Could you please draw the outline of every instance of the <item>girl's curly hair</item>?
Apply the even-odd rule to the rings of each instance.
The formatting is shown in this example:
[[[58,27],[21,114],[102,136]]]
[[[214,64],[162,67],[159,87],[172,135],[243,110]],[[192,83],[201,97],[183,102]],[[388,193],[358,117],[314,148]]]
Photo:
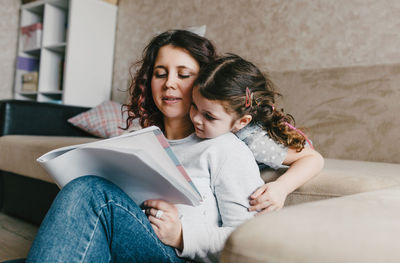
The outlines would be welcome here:
[[[290,128],[290,124],[294,126],[295,122],[293,116],[284,113],[283,109],[278,109],[274,106],[276,98],[281,95],[276,91],[274,85],[270,79],[265,75],[253,64],[234,54],[229,54],[219,58],[200,70],[199,76],[195,81],[194,86],[199,89],[200,94],[207,99],[212,100],[218,100],[222,101],[226,111],[229,113],[234,113],[239,118],[247,114],[252,116],[252,121],[262,126],[264,130],[268,132],[269,136],[276,141],[288,147],[294,148],[300,152],[304,147],[306,139],[300,132]]]

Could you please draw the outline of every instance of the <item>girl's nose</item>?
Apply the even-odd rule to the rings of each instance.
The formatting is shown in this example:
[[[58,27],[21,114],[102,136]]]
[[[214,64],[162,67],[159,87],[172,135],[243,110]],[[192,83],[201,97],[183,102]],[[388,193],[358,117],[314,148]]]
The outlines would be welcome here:
[[[201,124],[201,118],[199,114],[196,110],[192,109],[191,108],[192,113],[191,111],[191,118],[193,123],[196,124]]]

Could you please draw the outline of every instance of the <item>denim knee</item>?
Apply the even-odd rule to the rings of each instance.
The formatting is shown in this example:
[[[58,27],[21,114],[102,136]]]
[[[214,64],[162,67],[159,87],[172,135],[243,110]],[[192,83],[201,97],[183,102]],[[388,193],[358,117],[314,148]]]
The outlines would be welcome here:
[[[101,177],[92,175],[88,175],[86,176],[82,176],[75,179],[68,183],[63,189],[63,191],[73,192],[76,193],[86,193],[94,191],[103,189],[109,187],[113,187],[112,183],[105,179]]]
[[[66,203],[72,206],[83,201],[85,203],[90,203],[94,201],[105,201],[107,192],[111,191],[112,188],[118,188],[106,179],[96,176],[89,175],[80,177],[73,180],[66,185],[62,189],[56,199],[59,199],[58,202]]]

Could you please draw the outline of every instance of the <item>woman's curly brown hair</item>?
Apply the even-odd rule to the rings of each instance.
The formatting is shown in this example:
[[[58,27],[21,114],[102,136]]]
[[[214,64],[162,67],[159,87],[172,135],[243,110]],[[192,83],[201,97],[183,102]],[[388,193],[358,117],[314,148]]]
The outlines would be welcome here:
[[[130,71],[132,80],[129,89],[129,102],[124,106],[128,114],[125,130],[129,127],[133,119],[139,118],[139,124],[144,128],[153,125],[159,126],[164,131],[163,122],[163,116],[156,106],[152,97],[151,84],[155,61],[157,57],[159,49],[164,46],[169,45],[185,49],[199,64],[200,68],[207,64],[216,58],[216,51],[214,45],[207,39],[191,32],[184,30],[170,30],[155,36],[145,48],[142,54],[142,59],[131,66]]]
[[[234,113],[239,118],[247,114],[252,115],[252,122],[262,126],[264,130],[268,132],[269,136],[277,142],[300,151],[304,148],[306,138],[296,130],[290,128],[288,124],[295,126],[295,119],[289,114],[285,114],[283,109],[278,109],[274,107],[276,97],[281,96],[275,89],[274,85],[270,79],[265,75],[253,64],[234,54],[229,54],[219,58],[200,70],[199,76],[195,82],[194,86],[199,89],[200,94],[204,97],[211,100],[219,100],[224,102],[224,106],[227,112]],[[251,95],[249,105],[246,106],[246,93],[247,87]]]

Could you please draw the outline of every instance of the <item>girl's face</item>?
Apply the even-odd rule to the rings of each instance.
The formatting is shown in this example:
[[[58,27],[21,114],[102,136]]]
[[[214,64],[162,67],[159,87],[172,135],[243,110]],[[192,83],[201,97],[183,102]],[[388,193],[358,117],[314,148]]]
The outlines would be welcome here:
[[[240,119],[237,119],[235,115],[227,113],[227,112],[223,106],[223,102],[216,100],[209,100],[203,97],[199,92],[197,88],[194,88],[192,96],[192,106],[190,110],[190,116],[195,128],[196,135],[201,138],[214,138],[220,135],[224,134],[228,132],[235,132],[242,128],[240,123]]]
[[[153,99],[157,107],[164,114],[164,121],[182,119],[188,116],[191,104],[192,90],[193,84],[199,71],[199,64],[185,49],[168,45],[167,45],[160,48],[158,52],[151,81],[151,86]]]

